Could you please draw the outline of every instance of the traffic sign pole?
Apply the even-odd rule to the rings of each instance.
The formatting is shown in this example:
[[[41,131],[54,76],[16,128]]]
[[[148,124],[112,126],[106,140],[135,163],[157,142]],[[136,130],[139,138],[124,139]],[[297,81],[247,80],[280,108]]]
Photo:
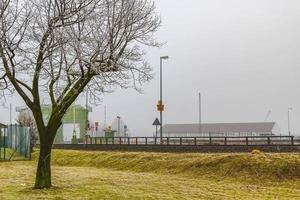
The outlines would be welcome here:
[[[152,125],[156,126],[156,138],[157,136],[158,130],[158,126],[162,123],[160,123],[158,118],[156,118],[153,123]]]

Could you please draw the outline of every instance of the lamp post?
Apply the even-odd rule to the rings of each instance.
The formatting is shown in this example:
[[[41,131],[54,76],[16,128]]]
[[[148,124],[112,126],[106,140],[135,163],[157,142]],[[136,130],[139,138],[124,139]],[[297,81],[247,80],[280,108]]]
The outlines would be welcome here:
[[[202,128],[201,123],[202,121],[201,110],[202,112],[201,107],[201,94],[199,91],[199,136],[201,136],[202,132]]]
[[[117,116],[118,122],[118,136],[120,137],[121,136],[120,131],[120,121],[121,117],[119,116]]]
[[[104,129],[108,128],[107,127],[106,120],[107,113],[106,115],[107,108],[106,110],[106,105],[104,105]]]
[[[163,60],[166,60],[170,57],[166,56],[161,56],[160,59],[160,104],[163,105],[162,96],[162,66]],[[162,115],[163,109],[160,109],[160,140],[162,144],[162,138],[163,130],[162,131],[163,118],[162,120],[163,116]]]
[[[288,130],[289,136],[291,136],[290,125],[290,111],[292,110],[291,106],[289,109],[288,107]]]
[[[76,144],[78,143],[77,139],[76,126],[76,105],[74,101],[73,108],[73,133],[71,141],[72,144]]]
[[[88,101],[88,96],[89,94],[87,89],[86,94],[86,134],[88,132],[89,128],[89,122],[88,113],[89,115],[88,103],[89,99]]]
[[[122,137],[127,137],[127,134],[126,136],[127,132],[127,128],[128,128],[126,124],[124,126],[124,136]]]

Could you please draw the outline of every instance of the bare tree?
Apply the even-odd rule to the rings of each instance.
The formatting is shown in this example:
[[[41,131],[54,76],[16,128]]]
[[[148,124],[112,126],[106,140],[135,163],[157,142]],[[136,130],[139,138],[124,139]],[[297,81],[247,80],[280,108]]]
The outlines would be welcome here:
[[[38,139],[38,131],[34,118],[33,118],[31,113],[27,112],[20,112],[18,116],[17,121],[20,125],[26,127],[30,127],[31,131],[31,132],[30,141],[31,139],[30,145],[31,143],[30,149],[32,153]]]
[[[50,164],[52,144],[63,117],[69,107],[83,90],[89,90],[94,101],[100,100],[98,96],[117,87],[126,88],[131,87],[138,89],[143,82],[148,81],[152,78],[151,68],[144,59],[145,52],[143,48],[149,46],[159,46],[153,35],[160,25],[160,19],[155,12],[155,6],[152,0],[27,0],[0,0],[0,55],[1,59],[0,76],[0,86],[2,98],[16,91],[23,99],[32,112],[38,129],[40,142],[40,152],[36,175],[35,188],[46,188],[51,187],[51,173]],[[53,107],[49,119],[46,123],[42,118],[41,98],[46,96]]]

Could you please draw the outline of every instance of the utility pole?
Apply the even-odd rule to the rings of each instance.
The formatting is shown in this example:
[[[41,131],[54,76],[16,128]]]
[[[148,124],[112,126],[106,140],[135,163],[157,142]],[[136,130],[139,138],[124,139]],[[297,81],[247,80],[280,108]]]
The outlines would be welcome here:
[[[291,106],[289,109],[288,107],[288,130],[289,136],[291,136],[290,125],[290,111],[292,110]]]
[[[86,92],[86,134],[87,132],[89,127],[88,123],[89,125],[88,112],[89,114],[88,105],[88,89]]]
[[[202,130],[202,124],[201,126],[202,121],[200,120],[202,120],[202,116],[200,115],[202,114],[201,111],[202,113],[201,106],[201,102],[202,104],[201,99],[201,94],[199,91],[199,136],[201,136]]]
[[[77,144],[78,142],[77,134],[76,129],[76,102],[74,102],[73,105],[73,133],[71,143],[73,144]],[[79,133],[80,135],[80,132]]]
[[[127,125],[125,123],[124,128],[124,137],[127,137]]]
[[[120,137],[121,136],[120,131],[120,118],[122,117],[118,116],[117,115],[118,123],[118,136]]]
[[[106,126],[106,104],[104,107],[104,129],[108,128]]]

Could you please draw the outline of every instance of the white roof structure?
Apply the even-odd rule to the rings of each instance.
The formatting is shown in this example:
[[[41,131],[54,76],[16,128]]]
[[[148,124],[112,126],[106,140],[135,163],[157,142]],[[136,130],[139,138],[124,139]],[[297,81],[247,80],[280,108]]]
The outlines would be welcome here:
[[[257,123],[205,123],[200,125],[198,124],[165,124],[163,127],[163,132],[166,133],[178,134],[185,133],[199,133],[201,128],[201,133],[244,133],[248,132],[249,133],[253,132],[262,133],[273,133],[276,128],[276,122],[259,122]]]

